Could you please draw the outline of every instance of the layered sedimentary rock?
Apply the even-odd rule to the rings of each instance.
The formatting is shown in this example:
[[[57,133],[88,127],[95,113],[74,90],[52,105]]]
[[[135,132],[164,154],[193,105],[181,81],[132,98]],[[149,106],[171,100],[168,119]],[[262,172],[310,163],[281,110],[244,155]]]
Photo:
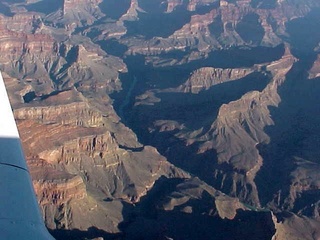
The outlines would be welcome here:
[[[203,90],[207,90],[211,87],[217,84],[220,84],[225,82],[232,81],[242,78],[246,76],[254,71],[253,69],[229,69],[211,68],[207,67],[203,68],[197,70],[193,72],[191,76],[186,83],[179,87],[179,90],[185,92],[191,92],[196,94]]]
[[[93,226],[113,232],[118,232],[116,226],[123,220],[118,211],[113,214],[117,217],[106,218],[101,212],[106,200],[110,206],[114,205],[121,209],[121,201],[136,202],[149,190],[160,176],[187,176],[189,175],[178,171],[171,165],[152,147],[144,146],[137,142],[135,135],[121,124],[113,121],[112,114],[108,117],[104,115],[96,108],[86,102],[77,102],[66,104],[61,103],[61,98],[67,93],[62,93],[52,98],[59,97],[60,101],[54,101],[56,106],[44,106],[44,102],[53,101],[50,97],[39,106],[35,103],[31,107],[18,108],[15,113],[26,156],[30,163],[31,172],[40,204],[45,214],[47,225],[51,228],[71,229],[76,228],[85,229]],[[89,218],[84,218],[85,210]],[[84,217],[78,218],[79,214]]]
[[[2,70],[20,79],[26,86],[30,86],[30,92],[34,92],[36,96],[42,96],[51,94],[53,92],[58,91],[72,87],[77,83],[82,87],[106,90],[111,92],[120,88],[120,83],[118,77],[118,72],[126,71],[126,67],[121,60],[113,56],[109,56],[98,46],[91,43],[89,39],[82,37],[75,37],[68,39],[68,35],[58,36],[56,40],[52,35],[56,31],[41,33],[30,33],[10,29],[10,22],[14,22],[16,18],[13,18],[6,21],[1,22],[1,27],[2,35],[0,48],[2,53],[0,62]],[[92,78],[96,81],[91,83]],[[109,84],[104,84],[106,80]],[[67,34],[63,31],[62,33]]]
[[[65,36],[62,44],[48,32],[36,34],[11,29],[11,24],[15,18],[3,20],[2,57],[2,69],[11,75],[5,78],[18,125],[38,197],[48,227],[52,229],[87,229],[93,226],[106,231],[115,232],[119,231],[117,225],[124,219],[121,215],[122,201],[135,202],[149,190],[160,176],[189,176],[183,172],[179,173],[154,148],[142,145],[138,142],[134,133],[119,122],[119,118],[111,105],[112,101],[106,94],[120,88],[118,72],[126,71],[126,66],[118,58],[108,55],[87,39],[80,36],[69,38]],[[104,208],[118,209],[106,217]]]
[[[28,12],[24,13],[16,14],[9,18],[2,16],[0,16],[1,20],[1,28],[3,32],[6,29],[17,32],[22,31],[28,33],[34,33],[41,27],[43,23],[41,17],[41,15],[36,13],[26,13]],[[21,50],[20,48],[19,51]]]
[[[170,238],[201,239],[216,237],[220,239],[312,239],[318,237],[319,191],[319,105],[315,103],[319,90],[319,34],[314,30],[319,24],[319,2],[315,0],[257,1],[170,0],[166,1],[137,0],[125,1],[57,1],[47,8],[48,0],[40,1],[0,2],[0,53],[0,68],[3,72],[38,198],[46,223],[58,239],[112,237],[108,233],[123,233],[118,237],[126,239],[166,239]]]
[[[310,79],[315,78],[320,76],[319,71],[320,73],[320,56],[318,55],[316,60],[313,65],[309,71],[309,77]]]
[[[207,185],[197,178],[193,178],[188,180],[176,179],[168,180],[164,179],[160,182],[156,184],[155,189],[141,204],[140,208],[141,214],[144,218],[133,218],[128,220],[130,225],[125,231],[127,239],[137,239],[142,237],[146,237],[151,239],[158,238],[176,238],[181,237],[189,239],[199,238],[204,239],[214,236],[219,236],[220,239],[244,239],[248,236],[258,239],[270,239],[275,231],[275,227],[271,212],[259,212],[251,211],[242,204],[235,198],[231,198]],[[250,222],[250,226],[254,226],[257,231],[253,232],[244,226]],[[254,223],[250,220],[255,219]],[[224,231],[220,231],[223,227]],[[140,228],[140,231],[135,230]]]
[[[260,206],[258,191],[254,180],[263,163],[263,158],[259,155],[258,144],[269,142],[269,137],[264,131],[265,126],[272,125],[273,123],[268,107],[279,105],[280,99],[277,90],[285,79],[286,75],[296,60],[286,47],[286,51],[281,59],[280,59],[264,66],[268,72],[263,73],[272,75],[270,81],[262,91],[252,91],[247,93],[237,100],[222,105],[218,109],[216,119],[211,124],[211,126],[204,126],[194,131],[190,130],[191,119],[191,114],[185,118],[181,117],[180,121],[172,121],[172,119],[162,119],[158,121],[151,120],[150,124],[154,124],[152,131],[169,132],[175,132],[174,136],[184,141],[186,146],[197,146],[197,153],[200,157],[213,151],[217,153],[217,160],[212,155],[212,164],[216,164],[212,174],[214,186],[225,191],[233,196],[239,197],[247,202],[256,206]],[[240,81],[239,78],[245,77],[254,71],[253,69],[232,69],[234,70],[224,69],[203,68],[195,71],[187,81],[177,89],[171,91],[181,90],[184,94],[191,92],[201,94],[198,89],[204,90],[217,84],[221,85],[225,84],[229,81]],[[207,112],[199,112],[205,115],[195,117],[199,121],[209,124],[210,118],[212,114],[209,107]],[[190,104],[187,95],[182,108],[186,108]],[[145,111],[152,107],[142,106],[140,111]],[[154,103],[156,107],[163,101],[168,101],[160,98],[158,103]],[[170,111],[172,104],[165,105],[164,108]],[[211,178],[207,172],[204,176],[209,179]],[[193,86],[197,87],[195,91],[191,91]],[[222,169],[229,169],[233,171],[229,172]],[[201,97],[198,97],[198,101],[202,102]],[[144,117],[148,121],[147,113]],[[210,101],[204,96],[205,101]],[[175,149],[174,146],[167,147]],[[193,104],[198,105],[194,100]],[[179,144],[175,147],[180,148]],[[162,90],[164,93],[168,90]],[[145,100],[149,101],[147,97]]]
[[[237,210],[241,209],[244,210],[247,208],[236,198],[231,198],[205,184],[198,179],[190,179],[176,185],[176,189],[163,199],[161,203],[161,207],[166,211],[180,210],[182,212],[191,213],[197,211],[197,207],[192,201],[199,201],[200,203],[202,198],[206,198],[208,194],[213,198],[212,201],[214,204],[205,209],[205,206],[202,210],[202,214],[207,214],[212,216],[217,215],[222,219],[234,219],[237,214]]]
[[[280,100],[277,91],[278,86],[282,84],[295,59],[289,52],[282,59],[266,67],[270,70],[276,69],[271,81],[262,92],[254,91],[246,94],[239,100],[221,106],[216,120],[211,127],[211,130],[205,135],[204,140],[213,137],[212,141],[206,140],[199,148],[200,152],[208,151],[212,147],[217,151],[219,164],[226,163],[231,165],[239,174],[239,180],[243,185],[245,181],[252,186],[247,189],[244,184],[241,189],[237,189],[237,184],[233,183],[231,188],[232,194],[238,195],[240,193],[243,197],[248,198],[247,194],[254,194],[249,197],[259,206],[259,199],[256,186],[255,187],[254,179],[261,166],[263,161],[256,146],[261,143],[268,142],[268,137],[264,131],[265,126],[273,124],[272,118],[270,118],[269,106],[277,106]],[[216,177],[220,179],[218,171]],[[221,182],[222,186],[225,183]]]
[[[139,5],[138,0],[131,0],[130,6],[126,13],[119,19],[123,21],[126,20],[137,20],[138,12],[139,11],[143,11],[143,10],[139,8]]]
[[[293,239],[304,239],[308,240],[315,239],[319,237],[319,221],[318,221],[314,219],[310,219],[303,217],[301,217],[288,213],[283,216],[278,217],[282,220],[275,222],[275,224],[276,232],[272,239],[273,240],[278,240],[282,239],[286,240]]]
[[[308,2],[304,4],[293,5],[290,1],[283,1],[276,4],[273,9],[256,8],[251,5],[249,1],[237,1],[233,2],[221,1],[218,8],[215,3],[207,13],[201,13],[194,12],[194,7],[189,8],[192,14],[189,21],[175,31],[165,37],[155,35],[150,39],[123,39],[121,42],[129,47],[127,54],[140,54],[147,55],[164,54],[156,57],[150,57],[149,62],[155,64],[167,65],[167,61],[172,64],[169,60],[175,59],[179,63],[196,59],[200,59],[212,50],[229,48],[237,46],[276,46],[282,42],[281,37],[286,35],[286,29],[285,25],[294,18],[306,16],[310,12],[313,7],[320,6],[315,2]],[[174,14],[175,7],[181,4],[181,1],[168,2],[168,6],[172,6],[168,12]],[[185,58],[184,61],[179,62],[179,58],[172,57],[178,49]],[[199,1],[199,5],[210,5],[210,1],[207,2]],[[164,53],[170,53],[174,54],[166,56]],[[190,2],[190,6],[196,4]],[[185,51],[190,48],[193,51]]]
[[[83,0],[64,0],[55,12],[53,12],[46,17],[46,20],[51,22],[55,25],[62,24],[69,31],[74,31],[78,27],[80,27],[93,24],[96,21],[104,16],[104,15],[100,10],[98,6],[102,1],[100,0],[93,1]]]

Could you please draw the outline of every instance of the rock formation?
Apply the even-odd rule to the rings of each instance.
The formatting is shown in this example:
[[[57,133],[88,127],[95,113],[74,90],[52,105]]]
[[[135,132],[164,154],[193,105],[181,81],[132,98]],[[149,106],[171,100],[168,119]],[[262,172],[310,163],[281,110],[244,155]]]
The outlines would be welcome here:
[[[217,84],[223,83],[228,81],[232,81],[243,78],[254,71],[253,69],[228,69],[214,68],[204,67],[206,68],[201,68],[193,72],[191,76],[186,83],[185,83],[181,86],[179,90],[185,92],[199,93],[200,91],[207,90],[211,87]]]
[[[188,1],[174,0],[104,0],[63,0],[50,4],[48,0],[35,1],[0,1],[0,68],[4,76],[38,199],[46,225],[58,239],[93,239],[98,238],[143,239],[209,239],[315,239],[319,237],[319,149],[319,105],[316,101],[319,90],[319,51],[320,35],[315,29],[320,24],[318,0],[289,0],[277,1],[255,0],[192,0]]]

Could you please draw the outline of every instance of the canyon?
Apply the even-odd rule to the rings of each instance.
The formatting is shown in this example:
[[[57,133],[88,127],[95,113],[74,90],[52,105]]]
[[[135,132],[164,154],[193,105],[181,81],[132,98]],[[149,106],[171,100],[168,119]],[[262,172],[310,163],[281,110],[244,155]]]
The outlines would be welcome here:
[[[56,239],[227,239],[311,240],[320,238],[319,163],[320,106],[318,102],[320,67],[320,33],[316,30],[320,22],[320,3],[316,0],[286,0],[278,1],[256,0],[93,0],[60,0],[51,5],[50,1],[0,0],[0,66],[6,85],[39,204],[46,226]]]

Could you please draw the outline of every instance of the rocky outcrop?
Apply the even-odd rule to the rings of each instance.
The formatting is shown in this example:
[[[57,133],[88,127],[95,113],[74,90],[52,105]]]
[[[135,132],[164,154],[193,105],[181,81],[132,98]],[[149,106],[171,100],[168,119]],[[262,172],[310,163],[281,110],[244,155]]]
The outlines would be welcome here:
[[[7,29],[11,31],[18,32],[23,32],[31,34],[33,34],[40,30],[43,26],[43,22],[41,18],[41,15],[36,13],[30,13],[26,12],[24,13],[20,13],[16,14],[11,17],[5,17],[0,15],[2,30]]]
[[[51,36],[46,35],[42,34],[34,34],[38,27],[37,22],[41,22],[40,16],[35,14],[19,14],[11,18],[5,17],[0,15],[1,21],[0,25],[1,37],[1,51],[8,54],[9,53],[13,55],[20,55],[24,53],[34,53],[49,52],[54,55],[58,50],[54,40]]]
[[[5,79],[38,199],[48,228],[64,234],[62,238],[77,238],[73,230],[78,228],[82,238],[109,237],[108,233],[124,233],[124,237],[135,239],[208,239],[212,238],[235,239],[312,239],[318,237],[319,199],[319,163],[318,159],[319,107],[314,102],[319,91],[317,80],[319,76],[318,34],[301,37],[303,30],[315,29],[319,21],[318,0],[255,1],[173,0],[164,1],[134,0],[124,2],[93,0],[71,0],[57,1],[49,8],[42,8],[48,0],[15,3],[1,2],[0,29],[0,67]]]
[[[318,55],[316,60],[313,65],[309,71],[309,79],[316,78],[320,76],[320,55]]]
[[[239,46],[253,47],[260,46],[276,46],[283,42],[280,37],[287,34],[286,24],[294,18],[300,18],[307,15],[313,7],[319,6],[317,2],[312,1],[305,4],[295,5],[287,1],[278,2],[273,9],[256,8],[252,7],[249,1],[237,1],[233,3],[225,1],[220,1],[220,7],[212,6],[211,10],[203,14],[192,13],[190,21],[167,37],[163,37],[155,36],[149,40],[132,38],[124,39],[120,42],[130,47],[127,52],[128,55],[141,54],[150,56],[147,61],[155,65],[159,62],[163,66],[167,64],[179,63],[182,64],[186,61],[191,61],[195,59],[200,59],[207,55],[210,51],[220,49],[226,49]],[[197,5],[206,5],[210,6],[211,1],[196,1],[189,4],[189,10],[193,11]],[[168,12],[174,12],[174,8],[182,3],[180,1],[173,1],[168,3]],[[183,61],[179,58],[172,57],[177,50],[181,50],[179,55],[184,55]],[[186,49],[192,49],[192,51],[186,51]],[[165,55],[171,52],[172,54]],[[151,56],[159,55],[155,57]]]
[[[124,218],[121,214],[122,201],[135,202],[145,195],[161,175],[171,176],[189,176],[170,165],[154,148],[141,145],[132,131],[121,124],[111,104],[111,99],[105,94],[121,88],[117,72],[126,71],[126,66],[117,58],[109,56],[96,45],[92,44],[88,38],[79,37],[71,38],[57,34],[60,42],[51,35],[55,30],[32,35],[29,30],[15,32],[11,28],[16,17],[2,22],[1,57],[2,69],[9,74],[5,76],[10,97],[15,113],[23,144],[29,164],[38,198],[47,226],[53,229],[71,229],[75,228],[85,230],[93,226],[111,232],[119,232],[117,226]],[[106,209],[115,209],[106,216]]]
[[[195,101],[205,104],[209,103],[211,94],[205,95],[211,85],[219,84],[224,85],[229,80],[236,79],[241,76],[245,76],[254,71],[262,71],[263,74],[270,75],[270,81],[262,91],[251,91],[246,93],[239,99],[223,104],[218,108],[216,117],[213,122],[209,123],[214,107],[214,101],[211,103],[213,107],[208,107],[208,111],[198,111],[203,115],[197,115],[195,118],[202,123],[207,123],[211,126],[202,125],[200,129],[193,127],[192,123],[196,125],[191,113],[184,118],[179,115],[179,109],[172,110],[172,104],[163,103],[162,110],[177,112],[171,115],[179,120],[169,119],[164,119],[150,120],[151,127],[149,127],[151,133],[155,131],[173,133],[175,138],[180,139],[185,146],[196,146],[197,151],[196,156],[202,159],[201,155],[208,157],[207,154],[212,157],[213,170],[211,177],[207,177],[209,173],[204,174],[208,182],[212,176],[214,187],[224,192],[237,197],[251,205],[260,206],[258,191],[255,181],[255,177],[263,164],[263,159],[260,155],[256,145],[269,142],[269,137],[264,130],[265,127],[274,123],[270,115],[269,106],[277,106],[281,100],[278,94],[278,88],[284,81],[287,74],[296,60],[290,52],[287,46],[283,58],[265,65],[256,66],[256,70],[252,69],[226,69],[204,68],[195,71],[182,87],[177,88],[184,92],[192,91],[192,86],[196,82],[197,90],[202,89],[197,95],[202,94],[203,98],[187,97],[183,100],[176,99],[184,110],[191,100],[197,106],[201,105]],[[149,105],[150,98],[138,98],[140,108],[139,113],[151,108],[149,107],[143,107],[143,100]],[[178,91],[171,89],[169,90],[154,91],[156,98],[162,93]],[[153,102],[154,106],[160,105],[162,102],[171,100],[160,98],[158,102]],[[177,149],[172,146],[168,146],[168,152],[171,152],[171,148],[175,149],[172,153],[177,152],[181,145],[177,144]],[[206,75],[209,70],[209,80],[202,76],[204,71]],[[148,113],[143,118],[148,119]],[[217,154],[216,161],[213,152]],[[182,160],[187,156],[181,155]],[[192,169],[196,171],[194,166]],[[176,153],[173,155],[180,155]]]
[[[155,187],[156,189],[150,193],[150,197],[141,202],[140,209],[144,218],[140,217],[136,218],[132,217],[127,220],[128,227],[125,231],[126,235],[133,236],[138,238],[147,237],[151,239],[172,237],[170,238],[182,237],[185,239],[209,239],[213,236],[217,236],[221,239],[228,239],[232,240],[239,239],[245,239],[247,235],[254,239],[271,239],[275,232],[275,226],[271,213],[267,211],[263,212],[253,208],[251,210],[240,203],[238,199],[231,198],[220,192],[215,190],[196,178],[186,180],[178,179],[160,179]],[[245,226],[249,223],[254,227],[255,231]],[[152,231],[148,231],[152,225]],[[224,231],[220,231],[223,227]]]
[[[28,106],[20,104],[15,113],[23,145],[29,164],[39,202],[44,213],[47,226],[51,228],[64,229],[79,228],[83,230],[93,226],[112,232],[118,232],[117,226],[123,219],[121,212],[122,200],[131,203],[136,202],[150,190],[157,179],[162,176],[173,177],[188,177],[189,175],[171,165],[153,147],[141,145],[132,131],[122,125],[112,112],[105,114],[103,112],[114,109],[96,103],[92,105],[86,97],[75,89],[50,96],[37,104],[36,100]],[[112,212],[109,217],[104,213],[109,207],[120,210]],[[19,95],[12,95],[12,99],[19,98]],[[17,88],[12,86],[9,91]],[[87,217],[82,217],[85,212]]]
[[[137,20],[138,18],[138,11],[143,11],[139,6],[138,0],[131,0],[130,6],[128,10],[120,19],[122,21],[127,21],[125,20],[130,21]]]
[[[51,35],[56,33],[54,32],[32,34],[27,32],[18,31],[11,31],[9,22],[15,22],[15,17],[6,21],[2,22],[0,27],[2,34],[0,39],[1,45],[0,49],[2,53],[0,60],[2,70],[17,78],[21,79],[23,83],[30,86],[35,96],[39,96],[48,95],[55,91],[67,89],[74,86],[80,82],[79,86],[87,89],[104,90],[110,92],[115,90],[119,90],[121,85],[118,78],[118,72],[126,72],[126,67],[121,60],[113,56],[109,56],[96,45],[90,42],[89,38],[80,37],[68,39],[68,35],[60,36],[56,39]],[[61,37],[63,37],[63,42],[60,42]],[[29,19],[34,20],[34,17]]]
[[[254,91],[246,94],[240,99],[221,106],[216,120],[212,125],[210,130],[201,138],[206,141],[200,145],[199,152],[205,152],[213,148],[217,153],[217,160],[219,164],[227,164],[237,172],[232,184],[230,185],[231,195],[242,196],[247,200],[252,199],[252,203],[259,206],[259,200],[257,189],[254,182],[255,177],[262,165],[263,161],[256,146],[260,143],[268,142],[269,138],[264,131],[265,126],[273,124],[272,118],[270,118],[269,106],[278,106],[280,99],[277,90],[284,80],[286,75],[295,61],[295,59],[288,51],[280,60],[272,63],[266,68],[273,72],[273,77],[271,81],[262,92]],[[215,174],[217,179],[228,179],[229,177],[225,176],[220,178],[220,169]],[[245,188],[247,184],[251,185],[250,189]],[[237,188],[238,180],[240,183],[240,189]],[[221,186],[227,186],[222,181]]]
[[[180,210],[182,212],[193,213],[199,209],[199,205],[197,205],[193,202],[199,202],[200,205],[201,200],[208,201],[208,198],[212,198],[210,202],[214,204],[207,205],[207,209],[204,207],[200,209],[202,210],[201,214],[207,214],[213,216],[218,216],[222,219],[227,219],[231,220],[234,219],[239,209],[245,210],[246,208],[238,199],[229,197],[222,193],[216,190],[202,182],[198,179],[190,179],[183,182],[177,185],[174,191],[172,192],[162,200],[160,208],[162,208],[166,211]]]
[[[203,68],[197,70],[193,72],[188,80],[183,85],[179,87],[179,91],[185,92],[185,93],[189,92],[197,94],[201,91],[207,90],[211,87],[215,85],[243,78],[255,70],[247,68],[239,69],[229,69],[213,68],[207,67]]]
[[[285,206],[289,209],[294,209],[300,216],[302,215],[311,216],[317,219],[319,216],[319,201],[317,195],[320,188],[319,181],[319,173],[318,175],[319,164],[301,159],[295,159],[295,163],[296,167],[294,171],[290,174],[291,180],[289,194],[288,196],[281,196],[279,193],[279,201],[282,197],[286,197],[285,201]],[[310,202],[311,203],[307,205],[306,202]]]
[[[47,94],[53,91],[53,87],[49,77],[48,71],[55,71],[55,67],[60,67],[65,64],[65,60],[59,56],[58,52],[59,50],[59,46],[51,36],[42,34],[30,34],[22,32],[17,32],[9,30],[6,26],[0,26],[2,32],[0,41],[1,45],[0,49],[2,53],[0,60],[2,70],[8,73],[12,76],[16,76],[18,78],[25,78],[26,81],[30,81],[30,78],[35,78],[34,83],[38,82],[38,89],[42,94]]]
[[[54,204],[55,205],[60,205],[69,201],[72,199],[77,200],[87,197],[85,186],[81,177],[80,176],[76,176],[73,178],[68,179],[64,179],[60,181],[56,180],[59,179],[55,177],[55,180],[51,182],[49,181],[48,176],[46,176],[38,181],[34,180],[33,183],[36,192],[43,194],[38,196],[39,203],[43,206]],[[45,179],[46,181],[45,183],[41,182]]]
[[[122,215],[116,212],[121,210],[121,202],[104,204],[103,201],[98,201],[88,192],[86,184],[81,176],[73,175],[61,170],[57,170],[55,166],[47,163],[45,160],[37,159],[29,159],[28,164],[30,168],[34,186],[47,227],[51,229],[62,230],[78,228],[85,230],[93,226],[100,229],[108,229],[109,232],[118,232],[117,224],[122,221]],[[106,215],[105,208],[112,209],[115,211],[108,211],[108,215]]]
[[[58,123],[64,125],[70,125],[90,127],[94,127],[103,126],[103,115],[100,113],[91,110],[87,104],[83,102],[78,102],[80,103],[75,103],[57,106],[47,107],[37,107],[21,108],[15,111],[15,116],[17,120],[29,119],[35,120],[44,124],[54,124]]]
[[[304,217],[300,217],[290,213],[287,213],[282,215],[276,216],[280,219],[278,221],[277,219],[273,222],[275,222],[276,233],[275,234],[272,238],[272,240],[287,240],[291,239],[300,240],[310,240],[314,239],[319,238],[319,221],[315,219],[309,219]]]
[[[88,0],[63,0],[63,3],[57,11],[52,13],[46,17],[46,21],[50,22],[54,25],[63,25],[66,30],[73,32],[77,27],[81,27],[91,25],[96,21],[104,16],[104,15],[100,10],[98,6],[102,1],[100,0],[96,0],[92,1]]]
[[[170,0],[169,2],[168,0],[167,10],[166,10],[168,13],[173,12],[176,7],[181,5],[182,3],[183,5],[183,2],[179,0]]]

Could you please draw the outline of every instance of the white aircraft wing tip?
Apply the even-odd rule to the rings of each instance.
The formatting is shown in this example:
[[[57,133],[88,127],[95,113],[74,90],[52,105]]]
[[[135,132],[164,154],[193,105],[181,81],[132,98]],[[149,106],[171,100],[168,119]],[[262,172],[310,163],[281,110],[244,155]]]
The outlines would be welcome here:
[[[13,115],[11,107],[6,90],[1,72],[0,73],[0,101],[1,105],[0,126],[0,137],[13,138],[19,138],[19,134],[16,125]]]

